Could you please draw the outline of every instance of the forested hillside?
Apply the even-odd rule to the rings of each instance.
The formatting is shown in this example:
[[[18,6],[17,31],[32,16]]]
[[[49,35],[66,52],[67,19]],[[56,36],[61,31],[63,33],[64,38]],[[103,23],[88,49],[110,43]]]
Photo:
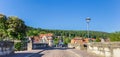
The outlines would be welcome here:
[[[28,25],[28,30],[27,34],[28,36],[37,35],[43,33],[43,34],[46,33],[53,33],[54,35],[55,36],[59,36],[70,37],[74,38],[72,37],[81,37],[86,38],[87,36],[87,31],[83,30],[85,31],[81,30],[76,31],[78,30],[57,30],[45,29],[37,28],[29,27]],[[90,38],[107,38],[110,33],[97,31],[90,31]]]

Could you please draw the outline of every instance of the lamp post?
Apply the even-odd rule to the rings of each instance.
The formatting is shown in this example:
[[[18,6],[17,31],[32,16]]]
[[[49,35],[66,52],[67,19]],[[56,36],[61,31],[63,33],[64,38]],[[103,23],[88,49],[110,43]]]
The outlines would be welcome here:
[[[89,23],[91,19],[88,17],[86,18],[87,26],[87,35],[89,39]]]

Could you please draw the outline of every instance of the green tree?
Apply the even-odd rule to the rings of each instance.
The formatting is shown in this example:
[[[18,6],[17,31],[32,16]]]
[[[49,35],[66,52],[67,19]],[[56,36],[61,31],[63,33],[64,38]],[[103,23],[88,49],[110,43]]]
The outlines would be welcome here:
[[[120,41],[120,32],[113,32],[115,33],[111,33],[109,37],[110,37],[110,41]]]
[[[0,15],[0,38],[2,41],[4,37],[5,38],[7,35],[6,29],[7,29],[6,25],[6,21],[7,19],[5,15],[1,14]]]
[[[7,30],[9,37],[14,38],[20,40],[25,36],[26,36],[26,26],[24,22],[25,21],[23,21],[19,18],[15,16],[11,16],[9,17],[8,18],[8,19],[6,23],[7,23],[8,30],[7,28]]]
[[[58,38],[54,38],[54,44],[57,45],[59,41],[59,39]]]
[[[31,29],[33,30],[28,30],[27,33],[28,38],[30,36],[36,36],[41,32],[39,30]]]
[[[40,34],[46,34],[46,32],[45,31],[41,31]]]
[[[100,38],[96,38],[96,42],[100,42],[101,41]]]
[[[63,38],[63,42],[66,46],[69,42],[70,44],[71,39],[69,38]]]

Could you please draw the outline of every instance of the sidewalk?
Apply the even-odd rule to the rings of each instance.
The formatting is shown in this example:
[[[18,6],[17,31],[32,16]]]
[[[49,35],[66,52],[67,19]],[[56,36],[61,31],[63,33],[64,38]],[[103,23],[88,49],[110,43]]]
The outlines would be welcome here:
[[[82,50],[72,49],[67,50],[75,54],[79,57],[102,57],[95,54],[85,51],[87,50]]]

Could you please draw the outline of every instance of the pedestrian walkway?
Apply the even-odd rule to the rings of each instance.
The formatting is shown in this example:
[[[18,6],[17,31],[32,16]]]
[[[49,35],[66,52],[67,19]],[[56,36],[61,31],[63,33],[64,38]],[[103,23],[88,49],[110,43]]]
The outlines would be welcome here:
[[[67,50],[81,57],[101,57],[101,56],[88,52],[85,50],[81,50],[73,49],[69,49]]]

